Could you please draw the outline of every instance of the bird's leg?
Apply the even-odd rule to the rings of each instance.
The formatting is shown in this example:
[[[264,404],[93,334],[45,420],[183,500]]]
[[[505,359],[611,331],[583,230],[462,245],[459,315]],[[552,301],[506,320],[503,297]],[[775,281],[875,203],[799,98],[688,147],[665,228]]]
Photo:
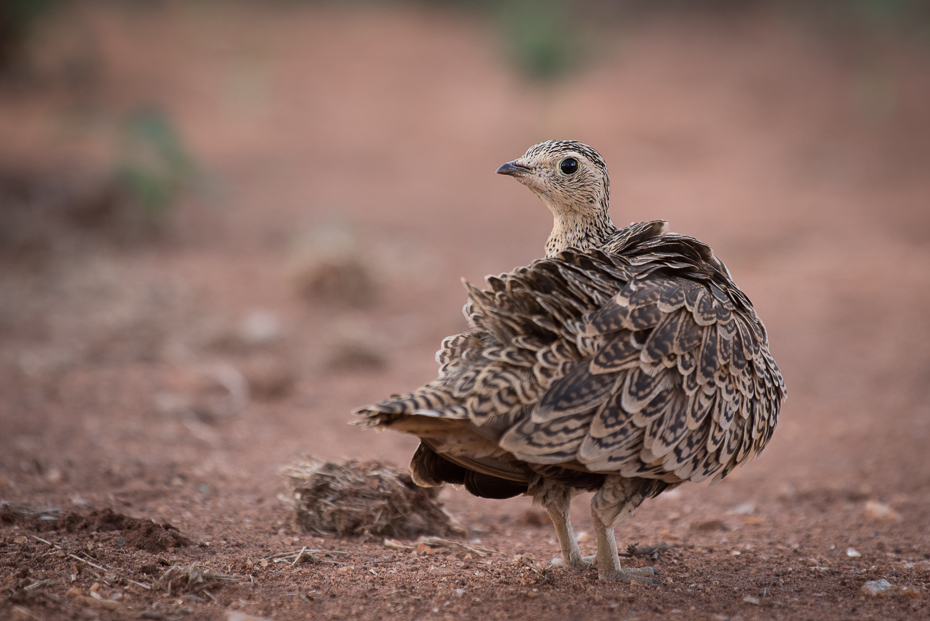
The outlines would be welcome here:
[[[583,558],[572,528],[569,517],[572,491],[569,487],[543,479],[532,486],[532,492],[537,502],[545,506],[553,523],[559,543],[563,562],[567,565],[578,567],[589,567],[591,563]]]
[[[590,563],[583,558],[572,528],[569,517],[570,498],[563,504],[559,503],[547,505],[547,509],[554,526],[559,542],[563,561],[573,566],[584,567],[590,566]]]
[[[652,567],[639,568],[621,568],[614,531],[615,524],[632,515],[634,509],[642,502],[643,498],[631,485],[631,480],[616,476],[607,477],[605,483],[592,500],[592,514],[597,541],[596,563],[599,578],[603,580],[625,582],[655,582],[653,576],[658,572]]]

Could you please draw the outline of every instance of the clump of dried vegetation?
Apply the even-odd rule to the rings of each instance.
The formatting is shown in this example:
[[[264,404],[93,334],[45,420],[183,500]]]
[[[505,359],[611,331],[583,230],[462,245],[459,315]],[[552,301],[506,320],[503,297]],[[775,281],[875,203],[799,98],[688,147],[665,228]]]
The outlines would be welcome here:
[[[441,506],[437,488],[423,488],[414,484],[409,474],[375,461],[360,462],[355,460],[341,464],[313,460],[295,463],[281,470],[291,491],[290,500],[295,510],[297,523],[306,531],[364,537],[413,537],[419,535],[463,535],[463,531],[450,514]]]

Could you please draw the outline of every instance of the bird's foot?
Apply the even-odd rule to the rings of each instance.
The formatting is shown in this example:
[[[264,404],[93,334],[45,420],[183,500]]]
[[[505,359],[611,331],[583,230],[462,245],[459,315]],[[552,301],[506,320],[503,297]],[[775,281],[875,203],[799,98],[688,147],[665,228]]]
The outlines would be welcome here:
[[[555,557],[550,561],[550,565],[554,567],[563,567],[579,569],[587,569],[593,567],[595,564],[595,557],[593,556],[583,557],[579,556],[575,558]]]
[[[645,567],[641,568],[624,568],[603,572],[599,572],[599,578],[600,580],[630,583],[634,581],[643,584],[659,584],[659,581],[654,577],[658,573],[653,567]]]

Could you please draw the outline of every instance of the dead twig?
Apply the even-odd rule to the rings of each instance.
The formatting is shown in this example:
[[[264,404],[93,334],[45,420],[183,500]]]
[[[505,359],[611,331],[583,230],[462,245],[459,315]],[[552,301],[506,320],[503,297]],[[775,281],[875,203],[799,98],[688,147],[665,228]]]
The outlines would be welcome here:
[[[320,556],[348,556],[347,552],[335,550],[313,549],[309,549],[305,546],[298,551],[292,552],[284,552],[275,554],[262,560],[270,560],[274,563],[286,562],[290,561],[291,567],[296,566],[300,561],[315,564],[320,564],[324,563],[331,564],[340,564],[339,562],[320,558]]]
[[[417,541],[418,544],[423,544],[433,548],[456,548],[464,550],[471,553],[480,558],[483,558],[495,553],[494,550],[472,546],[451,540],[438,537],[420,537]]]

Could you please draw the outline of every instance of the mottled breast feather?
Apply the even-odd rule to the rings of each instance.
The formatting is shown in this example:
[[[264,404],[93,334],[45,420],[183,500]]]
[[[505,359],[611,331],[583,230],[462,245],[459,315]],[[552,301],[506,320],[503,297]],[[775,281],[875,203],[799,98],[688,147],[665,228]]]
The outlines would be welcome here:
[[[771,437],[786,390],[782,376],[769,352],[766,331],[750,303],[708,246],[690,237],[668,233],[664,221],[636,223],[617,231],[600,248],[584,251],[572,249],[489,279],[486,290],[467,285],[469,299],[464,309],[471,331],[445,339],[437,358],[441,365],[439,377],[419,390],[357,411],[363,424],[388,427],[422,418],[455,420],[463,435],[473,434],[494,447],[484,453],[512,469],[536,472],[548,465],[589,472],[658,479],[671,483],[722,478],[737,465],[759,453]]]

